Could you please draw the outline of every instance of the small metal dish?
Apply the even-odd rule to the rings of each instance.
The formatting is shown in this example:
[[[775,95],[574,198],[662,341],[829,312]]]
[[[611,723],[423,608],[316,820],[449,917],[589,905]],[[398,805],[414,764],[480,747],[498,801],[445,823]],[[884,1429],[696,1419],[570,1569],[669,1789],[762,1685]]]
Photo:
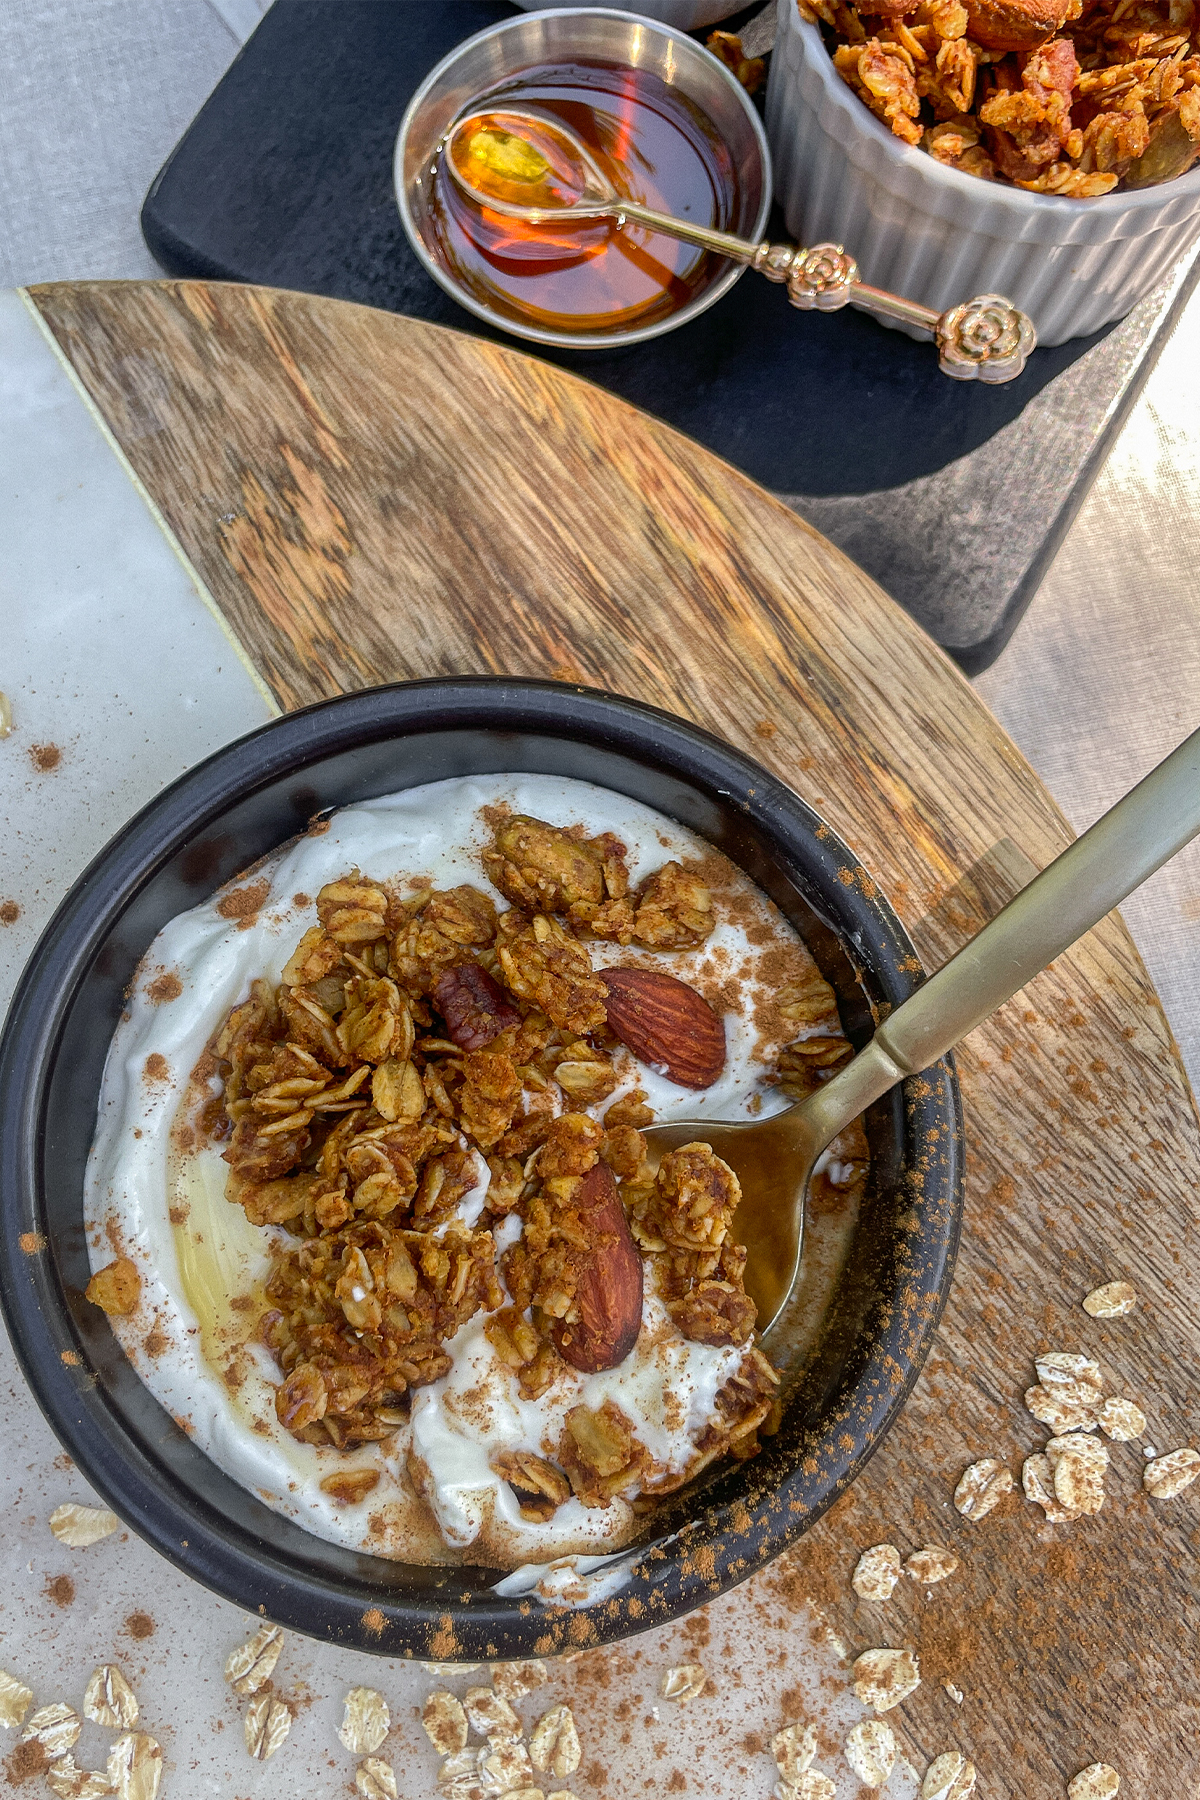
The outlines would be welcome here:
[[[492,326],[535,343],[565,347],[607,349],[644,341],[682,325],[715,303],[739,278],[745,266],[715,261],[710,280],[685,304],[663,318],[609,330],[555,331],[493,308],[471,293],[442,258],[430,215],[431,172],[441,140],[452,122],[480,97],[528,69],[555,63],[598,62],[629,65],[651,71],[703,112],[730,152],[737,183],[732,213],[725,228],[744,237],[762,237],[773,194],[770,155],[763,126],[743,87],[720,61],[679,30],[618,11],[590,8],[569,8],[536,12],[507,20],[465,40],[434,68],[414,95],[400,125],[394,157],[394,187],[401,218],[415,252],[432,277],[466,309]]]

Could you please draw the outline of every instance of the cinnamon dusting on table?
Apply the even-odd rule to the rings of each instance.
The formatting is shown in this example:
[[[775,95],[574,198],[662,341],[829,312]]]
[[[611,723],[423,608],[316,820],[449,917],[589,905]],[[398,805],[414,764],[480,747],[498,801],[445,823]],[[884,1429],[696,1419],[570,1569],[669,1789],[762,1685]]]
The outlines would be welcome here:
[[[71,1605],[77,1596],[74,1582],[69,1575],[63,1574],[46,1580],[44,1591],[46,1595],[56,1606],[63,1607]]]
[[[143,1641],[153,1635],[156,1628],[155,1621],[147,1612],[138,1610],[128,1615],[124,1621],[125,1629],[135,1640]]]
[[[20,916],[21,909],[18,903],[12,900],[6,900],[0,903],[0,924],[7,926],[15,923]]]
[[[54,771],[62,761],[62,750],[54,743],[44,743],[31,745],[28,754],[38,772],[47,773]]]

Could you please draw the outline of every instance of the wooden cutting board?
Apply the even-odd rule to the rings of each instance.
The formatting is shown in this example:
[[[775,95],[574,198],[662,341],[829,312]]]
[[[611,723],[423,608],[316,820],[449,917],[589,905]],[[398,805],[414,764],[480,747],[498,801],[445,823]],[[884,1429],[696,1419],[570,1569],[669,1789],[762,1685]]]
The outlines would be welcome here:
[[[752,753],[821,811],[879,878],[931,968],[938,965],[1071,836],[1053,801],[954,666],[855,565],[769,495],[711,454],[599,389],[518,353],[412,320],[302,295],[204,283],[78,284],[33,288],[34,302],[251,663],[283,709],[381,681],[469,672],[548,676],[630,694],[691,718]],[[1113,1444],[1107,1503],[1099,1516],[1056,1527],[1017,1494],[979,1524],[963,1522],[949,1501],[963,1467],[986,1454],[1019,1465],[1047,1437],[1022,1406],[1036,1351],[1081,1348],[1101,1360],[1113,1390],[1139,1400],[1160,1453],[1194,1435],[1200,1346],[1200,1126],[1168,1025],[1124,926],[1115,914],[974,1034],[958,1052],[968,1133],[969,1201],[955,1287],[933,1352],[903,1416],[855,1488],[785,1557],[741,1591],[751,1640],[754,1608],[817,1601],[853,1655],[876,1644],[915,1644],[925,1681],[899,1713],[899,1730],[918,1768],[953,1744],[979,1765],[981,1800],[1062,1800],[1069,1776],[1096,1759],[1115,1765],[1130,1796],[1200,1794],[1200,1720],[1195,1699],[1200,1484],[1164,1503],[1142,1492],[1140,1446]],[[902,1550],[948,1543],[962,1560],[954,1578],[928,1591],[906,1580],[885,1606],[857,1600],[849,1579],[860,1549],[886,1539]],[[1089,1288],[1117,1277],[1135,1282],[1140,1305],[1124,1320],[1094,1321],[1079,1306]]]

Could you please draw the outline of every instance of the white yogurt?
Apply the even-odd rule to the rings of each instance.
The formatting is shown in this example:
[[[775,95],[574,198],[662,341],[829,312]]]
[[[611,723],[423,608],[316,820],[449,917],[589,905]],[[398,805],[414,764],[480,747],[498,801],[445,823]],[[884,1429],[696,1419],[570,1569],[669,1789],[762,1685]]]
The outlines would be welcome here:
[[[511,1489],[488,1466],[503,1448],[552,1453],[569,1406],[616,1400],[653,1456],[670,1470],[683,1470],[714,1411],[714,1398],[746,1352],[688,1342],[676,1332],[659,1301],[648,1293],[637,1347],[619,1368],[588,1377],[566,1368],[539,1401],[525,1401],[483,1334],[485,1315],[477,1313],[448,1345],[452,1367],[441,1380],[413,1392],[411,1419],[387,1450],[369,1445],[352,1455],[299,1443],[275,1421],[274,1388],[280,1377],[268,1352],[244,1341],[248,1322],[228,1302],[259,1290],[268,1271],[271,1228],[257,1228],[223,1197],[227,1166],[211,1143],[174,1156],[170,1136],[189,1077],[214,1033],[257,975],[276,983],[302,932],[314,923],[317,890],[354,867],[379,882],[423,876],[441,889],[468,882],[489,891],[478,855],[492,835],[479,810],[505,802],[516,812],[621,837],[634,883],[670,859],[704,857],[711,847],[666,817],[622,795],[587,784],[535,775],[500,775],[431,784],[341,810],[324,831],[287,844],[245,879],[167,925],[148,952],[109,1053],[87,1176],[85,1211],[93,1268],[104,1266],[118,1249],[137,1261],[143,1280],[138,1311],[112,1325],[143,1380],[207,1455],[270,1506],[333,1543],[413,1560],[478,1560],[509,1567],[612,1552],[633,1534],[632,1512],[624,1501],[591,1510],[571,1498],[546,1525],[522,1520]],[[779,1045],[763,1042],[748,1003],[725,1017],[729,1060],[719,1082],[697,1095],[618,1052],[619,1094],[641,1084],[659,1120],[695,1116],[735,1118],[777,1110],[781,1097],[763,1078]],[[660,966],[700,987],[729,975],[754,999],[753,969],[765,946],[802,954],[792,930],[747,880],[739,878],[739,896],[757,896],[752,945],[744,916],[723,918],[700,950],[660,955],[589,943],[595,965],[627,961]],[[375,1466],[382,1477],[364,1502],[346,1507],[321,1490],[320,1480],[340,1470]],[[222,915],[220,901],[260,882],[262,901],[249,919]],[[460,1204],[457,1217],[474,1226],[486,1203],[487,1169],[480,1157],[481,1180]],[[519,1235],[520,1220],[508,1217],[496,1229],[498,1252]],[[155,1001],[150,991],[165,975],[178,996]],[[407,1469],[410,1453],[429,1504],[417,1497]]]

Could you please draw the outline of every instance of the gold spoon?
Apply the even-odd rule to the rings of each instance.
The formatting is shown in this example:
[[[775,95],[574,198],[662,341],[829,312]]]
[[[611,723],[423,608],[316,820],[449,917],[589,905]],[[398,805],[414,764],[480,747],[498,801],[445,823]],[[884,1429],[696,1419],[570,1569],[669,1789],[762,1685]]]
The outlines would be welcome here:
[[[1199,729],[1009,902],[1007,906],[877,1029],[871,1042],[812,1096],[764,1120],[745,1123],[681,1122],[646,1128],[652,1162],[670,1150],[702,1141],[735,1170],[743,1188],[734,1231],[748,1252],[744,1284],[758,1306],[758,1330],[764,1335],[783,1308],[798,1275],[808,1181],[817,1158],[835,1136],[898,1082],[931,1066],[1200,832],[1200,733]]]
[[[453,125],[440,147],[450,176],[463,193],[481,208],[532,224],[611,217],[619,227],[634,223],[746,264],[787,287],[790,302],[801,309],[836,310],[848,304],[928,331],[936,341],[942,371],[956,379],[1001,383],[1019,376],[1037,339],[1032,321],[1002,296],[985,295],[940,312],[860,282],[854,259],[840,245],[821,244],[808,248],[750,240],[655,211],[619,193],[581,140],[557,118],[517,108],[497,107],[468,114]]]

